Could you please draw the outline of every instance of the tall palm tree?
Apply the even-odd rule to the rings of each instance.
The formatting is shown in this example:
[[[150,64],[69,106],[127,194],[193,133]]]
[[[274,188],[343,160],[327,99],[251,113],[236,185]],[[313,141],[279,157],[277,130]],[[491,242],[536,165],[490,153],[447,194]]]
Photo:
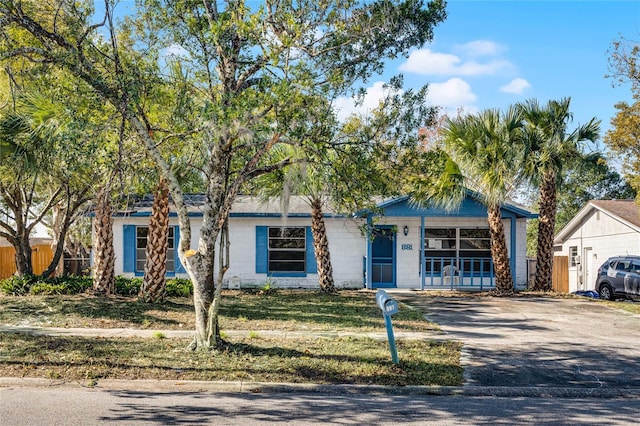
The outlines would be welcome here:
[[[96,197],[95,216],[94,230],[95,234],[94,257],[93,286],[94,291],[106,294],[113,294],[115,289],[115,273],[114,269],[115,255],[113,241],[113,223],[110,188],[109,185],[104,185],[99,190]]]
[[[496,277],[496,295],[508,295],[513,293],[513,280],[509,260],[501,213],[501,207],[517,184],[519,177],[518,172],[521,159],[522,119],[518,108],[512,107],[504,113],[492,109],[483,111],[477,114],[448,119],[443,132],[445,150],[457,164],[466,178],[467,186],[480,194],[488,212],[488,221],[491,238],[491,249]]]
[[[291,145],[279,144],[273,151],[272,156],[279,161],[285,158],[294,159],[293,164],[280,171],[262,176],[258,183],[260,195],[265,199],[273,197],[281,197],[285,215],[291,195],[300,195],[311,209],[311,228],[318,275],[318,283],[321,290],[326,293],[333,293],[337,291],[334,280],[327,233],[324,219],[323,208],[328,199],[327,189],[331,163],[327,161],[322,161],[318,155],[313,159],[299,149]]]
[[[530,181],[539,188],[539,212],[537,246],[537,266],[533,290],[548,291],[552,290],[553,246],[557,206],[557,191],[563,167],[582,158],[581,143],[587,141],[595,141],[599,136],[599,122],[594,118],[587,123],[568,133],[568,127],[573,117],[569,110],[571,98],[564,98],[559,101],[550,101],[542,108],[536,100],[529,100],[517,106],[524,117],[526,141],[525,170]]]
[[[167,243],[169,232],[169,200],[168,187],[165,180],[161,178],[154,194],[154,198],[147,237],[146,254],[143,282],[140,289],[139,296],[143,301],[156,303],[164,300],[166,289],[166,277],[167,267],[166,267],[168,247]]]

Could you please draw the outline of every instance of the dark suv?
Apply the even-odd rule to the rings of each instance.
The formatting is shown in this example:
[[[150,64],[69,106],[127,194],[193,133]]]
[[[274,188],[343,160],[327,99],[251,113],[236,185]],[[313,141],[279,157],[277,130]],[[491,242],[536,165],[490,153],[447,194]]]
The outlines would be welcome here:
[[[604,264],[599,267],[596,288],[602,299],[613,300],[617,297],[622,296],[635,298],[640,296],[640,256],[618,256],[609,258]]]

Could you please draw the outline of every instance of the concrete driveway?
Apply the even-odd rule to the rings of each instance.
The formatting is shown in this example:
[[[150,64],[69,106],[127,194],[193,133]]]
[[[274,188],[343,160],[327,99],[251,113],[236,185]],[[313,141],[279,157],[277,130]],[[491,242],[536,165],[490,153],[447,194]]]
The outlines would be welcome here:
[[[465,386],[552,387],[614,389],[640,389],[640,315],[629,314],[586,299],[514,298],[468,297],[422,297],[418,294],[399,293],[392,296],[408,304],[424,309],[428,319],[441,325],[444,337],[464,343],[462,363],[465,369]]]

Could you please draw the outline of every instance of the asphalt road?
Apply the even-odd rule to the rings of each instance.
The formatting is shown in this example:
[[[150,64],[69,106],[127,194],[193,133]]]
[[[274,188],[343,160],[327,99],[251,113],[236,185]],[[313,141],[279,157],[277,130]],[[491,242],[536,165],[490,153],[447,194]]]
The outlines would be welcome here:
[[[518,298],[424,298],[410,294],[393,294],[396,298],[414,306],[419,305],[428,312],[427,317],[441,325],[443,337],[461,341],[464,345],[462,362],[465,368],[466,386],[548,387],[563,387],[573,389],[599,389],[603,390],[640,389],[640,316],[613,309],[586,299]]]
[[[109,425],[298,425],[400,425],[409,424],[432,425],[573,425],[582,424],[635,425],[640,411],[640,399],[507,398],[451,396],[357,395],[339,395],[292,393],[285,394],[150,392],[63,388],[17,388],[0,389],[0,423],[6,426]]]

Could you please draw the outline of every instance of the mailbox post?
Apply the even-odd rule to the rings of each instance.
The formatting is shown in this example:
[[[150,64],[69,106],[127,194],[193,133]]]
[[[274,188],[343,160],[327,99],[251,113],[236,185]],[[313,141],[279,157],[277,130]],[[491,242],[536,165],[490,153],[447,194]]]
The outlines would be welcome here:
[[[376,301],[383,314],[385,322],[392,359],[393,364],[398,364],[398,356],[393,329],[391,321],[391,316],[398,313],[398,303],[393,299],[383,290],[379,290],[376,294]]]

